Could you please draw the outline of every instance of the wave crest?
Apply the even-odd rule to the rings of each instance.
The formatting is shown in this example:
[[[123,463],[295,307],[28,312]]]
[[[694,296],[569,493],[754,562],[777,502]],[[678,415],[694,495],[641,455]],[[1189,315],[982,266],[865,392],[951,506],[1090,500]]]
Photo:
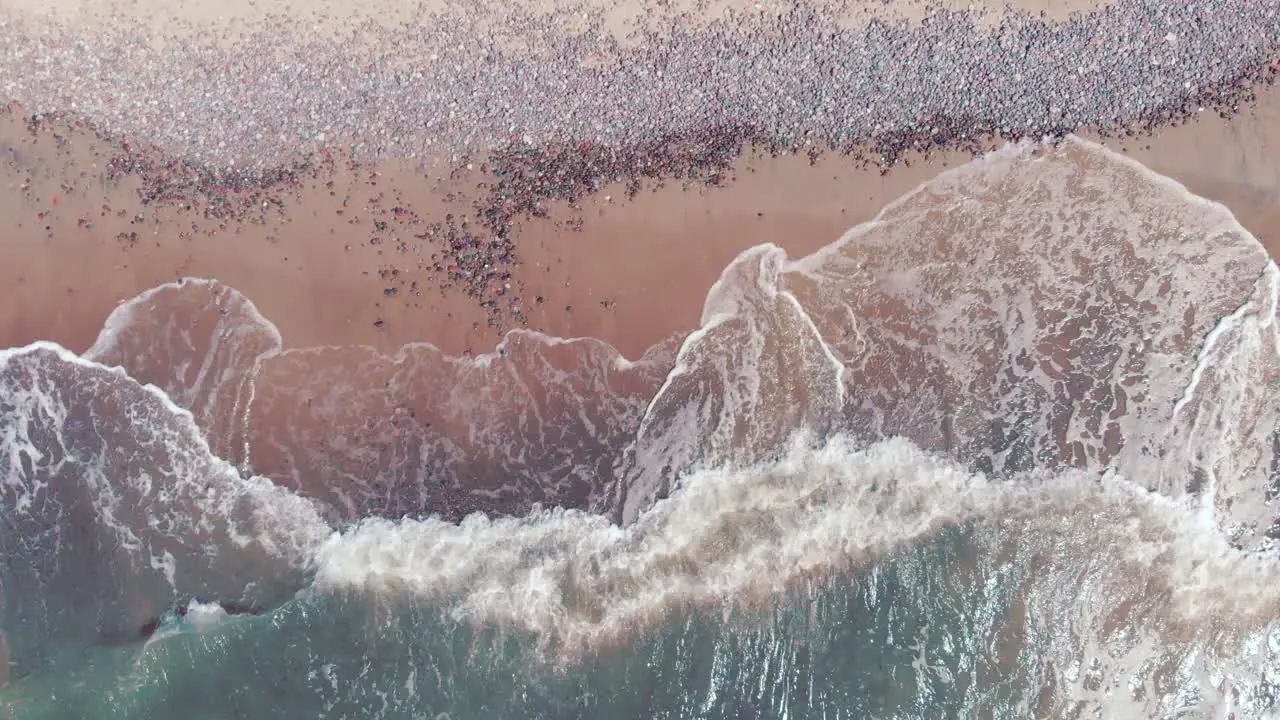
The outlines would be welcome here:
[[[334,667],[367,658],[348,633],[320,626],[309,613],[364,624],[368,641],[405,652],[408,681],[381,675],[356,694],[392,684],[410,708],[419,649],[439,624],[529,637],[542,661],[621,657],[648,642],[698,664],[697,623],[755,612],[745,633],[711,641],[715,664],[730,645],[746,654],[737,683],[778,665],[801,668],[800,647],[837,662],[838,636],[866,615],[875,647],[901,654],[919,636],[912,687],[973,687],[996,676],[1000,705],[1022,716],[1167,715],[1210,708],[1258,715],[1273,705],[1280,596],[1272,586],[1280,469],[1280,269],[1227,211],[1093,143],[1015,145],[933,179],[821,252],[792,262],[774,245],[743,252],[707,295],[702,328],[629,362],[604,342],[512,331],[492,354],[462,360],[420,344],[388,356],[366,347],[289,349],[245,297],[211,280],[158,287],[118,309],[84,360],[50,344],[0,354],[0,580],[5,586],[0,652],[29,673],[46,641],[125,633],[184,595],[280,606],[269,621],[338,647],[318,672],[310,656],[293,681],[331,710],[344,702]],[[988,700],[963,693],[955,712],[975,715]],[[200,637],[248,631],[248,621],[218,623]],[[177,635],[148,645],[162,655],[170,642],[218,644]],[[935,707],[922,695],[878,708]],[[99,592],[90,601],[72,599],[87,576]],[[802,692],[793,677],[757,694]],[[674,620],[690,637],[662,646]],[[237,635],[236,652],[257,647],[257,635]]]

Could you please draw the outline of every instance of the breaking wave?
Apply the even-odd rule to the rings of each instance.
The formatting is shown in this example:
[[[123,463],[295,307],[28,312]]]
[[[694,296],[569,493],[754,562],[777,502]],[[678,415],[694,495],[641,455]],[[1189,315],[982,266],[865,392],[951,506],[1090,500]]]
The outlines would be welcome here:
[[[1275,713],[1280,649],[1276,492],[1280,492],[1280,270],[1229,211],[1095,144],[1071,140],[1011,146],[933,179],[817,254],[792,261],[774,245],[745,251],[708,292],[701,328],[630,361],[602,342],[513,331],[491,355],[461,359],[415,344],[389,357],[364,346],[290,349],[246,297],[212,280],[186,280],[156,288],[119,307],[83,356],[46,343],[0,352],[0,706],[23,718],[84,713],[143,718],[233,707],[244,717],[608,717],[1269,716]]]

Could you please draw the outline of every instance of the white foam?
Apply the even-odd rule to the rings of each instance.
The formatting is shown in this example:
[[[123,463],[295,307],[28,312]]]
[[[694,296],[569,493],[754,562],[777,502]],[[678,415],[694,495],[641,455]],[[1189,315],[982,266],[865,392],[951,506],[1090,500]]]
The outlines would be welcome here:
[[[1126,344],[1116,365],[1139,356],[1150,360],[1135,390],[1154,397],[1122,419],[1129,444],[1108,466],[993,482],[900,437],[872,443],[838,434],[820,447],[811,433],[756,432],[769,416],[816,396],[815,410],[784,430],[836,416],[848,398],[849,372],[873,352],[873,319],[844,308],[850,337],[842,346],[816,318],[824,309],[779,278],[826,282],[842,251],[895,227],[912,202],[942,197],[959,209],[975,176],[987,183],[1012,176],[1017,162],[1055,170],[1034,142],[1013,145],[929,181],[814,255],[791,262],[772,244],[744,251],[708,292],[701,328],[689,335],[640,424],[635,452],[642,472],[662,468],[683,481],[669,499],[652,504],[661,476],[633,486],[624,508],[625,528],[594,514],[562,510],[538,512],[525,519],[367,520],[324,541],[314,555],[315,591],[345,590],[435,603],[460,620],[525,630],[570,657],[633,636],[687,606],[767,604],[811,581],[873,565],[958,523],[978,522],[978,542],[994,557],[1008,549],[1033,572],[1023,593],[1035,621],[1066,629],[1040,638],[1062,664],[1063,693],[1132,717],[1153,714],[1150,702],[1127,703],[1115,684],[1146,677],[1174,646],[1180,683],[1219,693],[1217,707],[1233,701],[1222,682],[1223,662],[1268,632],[1280,611],[1280,593],[1270,581],[1280,569],[1274,556],[1237,549],[1216,522],[1199,522],[1259,471],[1258,435],[1275,414],[1274,386],[1280,354],[1280,273],[1256,240],[1223,208],[1101,146],[1070,137],[1063,145],[1103,164],[1119,162],[1196,215],[1202,235],[1175,242],[1120,223],[1132,236],[1097,237],[1098,246],[1163,259],[1203,261],[1169,270],[1168,279],[1188,295],[1164,301],[1154,283],[1136,283],[1133,302],[1165,302]],[[950,400],[965,399],[982,367],[965,353],[983,351],[984,336],[965,337],[967,314],[923,294],[917,273],[888,279],[930,312],[939,338],[893,336],[910,353],[936,352],[942,373],[960,378]],[[470,359],[448,357],[426,344],[406,346],[390,357],[364,347],[373,361],[409,366],[425,355],[485,379],[520,342],[545,348],[580,344],[615,372],[637,366],[600,341],[512,331],[493,352]],[[1003,295],[984,318],[1007,333],[998,360],[1011,366],[1015,349],[1037,349],[1038,286],[980,289]],[[1186,465],[1146,462],[1140,440],[1190,448],[1208,445],[1210,486],[1198,505],[1174,499],[1173,484],[1186,483]],[[1177,338],[1183,308],[1201,305],[1197,291],[1223,305],[1212,284],[1233,273],[1250,281],[1258,271],[1255,294],[1219,318],[1197,318],[1208,336]],[[770,395],[764,388],[779,377],[761,358],[803,356],[801,382]],[[1021,376],[1032,386],[1053,390],[1064,361],[1052,358]],[[1206,279],[1195,278],[1218,237],[1232,237],[1231,254]],[[1059,270],[1028,239],[1019,257],[1050,282]],[[47,348],[64,361],[103,369],[48,343],[0,353],[0,373],[15,355]],[[140,303],[110,319],[94,348],[109,348]],[[1235,410],[1258,416],[1252,426],[1210,432],[1221,418]],[[283,545],[307,549],[317,523],[298,522]],[[262,479],[236,481],[286,504],[295,497]],[[1066,190],[1066,176],[1046,178],[1041,188],[1057,201]],[[954,415],[1001,413],[1007,397]],[[766,463],[746,450],[763,451],[780,441],[783,457]],[[149,387],[184,424],[195,424],[161,390]],[[262,356],[298,359],[327,351],[315,347]],[[1132,637],[1121,644],[1109,628],[1118,618]],[[1102,667],[1110,687],[1098,690],[1089,667]],[[1082,419],[1070,418],[1068,437],[1086,434]],[[257,397],[251,394],[243,407],[246,428]],[[237,543],[275,542],[232,532]],[[835,277],[857,291],[857,274]],[[1227,669],[1238,679],[1249,666],[1238,662]],[[512,376],[513,388],[529,390],[526,380]],[[156,565],[173,575],[170,555]],[[120,499],[103,497],[104,512]],[[1117,196],[1120,214],[1131,199]],[[1197,403],[1214,406],[1200,417]]]
[[[1016,547],[1029,566],[1048,563],[1053,571],[1033,579],[1026,596],[1046,604],[1044,612],[1082,612],[1076,640],[1094,636],[1132,601],[1145,613],[1153,592],[1170,600],[1151,617],[1135,613],[1134,628],[1158,644],[1176,643],[1212,624],[1219,634],[1266,623],[1280,607],[1280,592],[1266,580],[1280,570],[1276,558],[1232,550],[1219,536],[1190,521],[1186,509],[1112,476],[1102,484],[1077,472],[998,485],[924,453],[904,440],[888,440],[860,452],[841,437],[816,450],[800,438],[781,461],[751,468],[699,472],[626,528],[578,511],[549,511],[520,520],[471,517],[459,525],[434,521],[369,520],[331,538],[317,553],[316,591],[344,590],[434,603],[458,620],[530,632],[564,659],[627,640],[689,606],[749,607],[769,603],[835,573],[863,569],[931,538],[946,526],[979,520],[979,546],[991,545],[986,563]],[[1085,584],[1066,594],[1062,582],[1072,577]]]
[[[219,603],[201,602],[197,600],[192,600],[188,603],[184,620],[184,625],[192,631],[197,632],[205,632],[216,627],[228,618],[228,613]]]
[[[648,507],[639,489],[623,516],[635,523],[623,528],[582,513],[555,511],[516,521],[471,517],[465,523],[368,521],[331,539],[317,556],[317,587],[404,596],[438,603],[457,618],[526,630],[572,655],[631,635],[689,604],[766,602],[812,578],[866,566],[933,535],[945,525],[977,519],[989,530],[996,517],[1030,564],[1055,568],[1025,591],[1046,623],[1071,621],[1065,639],[1042,638],[1063,663],[1063,695],[1129,716],[1158,714],[1187,701],[1189,687],[1219,709],[1240,702],[1251,662],[1237,654],[1267,633],[1280,608],[1280,593],[1266,581],[1280,569],[1274,557],[1233,547],[1216,523],[1198,522],[1197,507],[1145,488],[1164,488],[1157,466],[1132,460],[1146,451],[1135,440],[1119,464],[1140,471],[1130,478],[1075,471],[994,486],[897,438],[857,451],[857,441],[839,437],[820,450],[796,443],[779,462],[733,469],[732,457],[712,452],[669,499]],[[742,253],[709,291],[701,327],[685,339],[674,368],[651,403],[640,436],[653,428],[663,401],[673,400],[666,422],[674,439],[697,443],[711,426],[702,404],[730,399],[718,413],[747,413],[761,370],[749,363],[731,373],[732,353],[751,356],[762,295],[793,303],[829,359],[844,370],[800,297],[776,285],[776,267],[814,281],[840,250],[888,227],[895,215],[923,193],[961,188],[977,173],[1007,176],[1014,160],[1049,165],[1029,155],[1037,146],[1013,145],[922,186],[817,254],[787,264],[780,249],[766,245]],[[1274,364],[1280,347],[1275,330],[1278,275],[1259,243],[1220,205],[1192,196],[1185,188],[1093,143],[1070,138],[1065,145],[1104,163],[1120,160],[1184,211],[1207,234],[1182,240],[1117,236],[1098,239],[1112,251],[1129,248],[1166,263],[1202,259],[1198,249],[1229,239],[1232,260],[1211,269],[1251,281],[1257,271],[1260,294],[1209,323],[1207,336],[1175,339],[1183,306],[1171,304],[1166,315],[1120,355],[1126,361],[1145,352],[1149,369],[1131,398],[1126,437],[1154,439],[1187,412],[1191,397],[1205,388],[1206,367],[1219,361],[1227,330],[1269,331],[1270,350],[1235,355]],[[1041,301],[1022,285],[998,311],[1012,347],[1037,348],[1033,319]],[[1145,686],[1165,657],[1179,662],[1177,694],[1138,701],[1116,689],[1127,682]],[[1217,292],[1216,275],[1194,279],[1198,264],[1169,272],[1192,299]],[[710,378],[733,378],[749,391],[737,397],[726,379],[687,393],[678,386]],[[1135,302],[1157,302],[1163,293],[1154,284],[1136,286]],[[862,317],[846,312],[854,342],[866,346]],[[937,314],[939,325],[963,331],[964,314]],[[1028,371],[1028,380],[1047,389],[1057,382],[1045,370]],[[1137,640],[1121,648],[1111,634],[1117,621]],[[672,461],[671,446],[662,446],[640,463]],[[1155,393],[1150,412],[1134,412],[1139,392]],[[1106,688],[1098,691],[1088,667],[1105,668]],[[1219,477],[1202,501],[1214,506]],[[967,359],[955,352],[946,359],[956,368]],[[861,358],[857,350],[842,354],[845,363]],[[718,334],[739,338],[736,344],[716,341]],[[1228,395],[1214,395],[1219,403],[1234,407]],[[750,329],[739,337],[734,322]]]
[[[52,440],[61,444],[62,464],[75,463],[74,477],[86,486],[100,522],[127,548],[141,555],[139,568],[148,566],[172,584],[183,569],[199,578],[201,570],[190,563],[204,552],[201,562],[235,564],[233,558],[216,556],[221,548],[201,545],[224,533],[243,548],[250,546],[275,562],[300,568],[309,558],[312,545],[329,531],[313,504],[259,477],[245,477],[210,450],[191,413],[174,402],[160,387],[139,384],[117,367],[109,367],[83,358],[54,343],[42,342],[0,351],[0,379],[18,362],[29,363],[26,376],[9,383],[7,399],[17,407],[0,424],[5,431],[2,449],[14,469],[5,482],[20,496],[40,491],[38,487],[17,487],[33,476],[13,464],[22,453],[39,456],[39,445],[50,440],[31,437],[29,417],[36,407],[52,432],[63,433],[72,412],[88,412],[97,434],[134,424],[138,448],[106,448],[106,452],[139,453],[135,460],[116,460],[109,474],[105,457],[81,457],[73,452],[74,440],[60,435]],[[97,417],[97,403],[121,417]],[[30,505],[19,502],[11,511],[26,512]],[[56,473],[58,468],[45,468],[33,477]],[[87,404],[82,408],[65,405],[70,400]],[[67,371],[46,376],[44,371]]]
[[[701,467],[715,467],[754,461],[781,450],[788,436],[798,430],[823,431],[836,425],[844,399],[843,366],[825,342],[805,307],[781,285],[779,272],[785,261],[785,252],[775,245],[761,245],[744,252],[727,267],[708,293],[704,307],[702,327],[687,336],[678,353],[675,364],[646,409],[630,451],[633,463],[620,513],[625,524],[669,489],[677,474]]]
[[[121,367],[139,380],[155,383],[193,414],[213,450],[248,471],[258,463],[279,481],[322,500],[345,517],[361,514],[371,500],[389,503],[386,512],[416,511],[435,487],[455,487],[454,478],[472,479],[477,464],[495,476],[506,470],[521,477],[500,489],[468,488],[487,503],[522,487],[552,503],[561,494],[577,505],[585,493],[592,507],[606,507],[614,483],[586,479],[613,458],[573,457],[569,438],[582,436],[583,445],[603,444],[620,449],[626,441],[606,442],[610,436],[631,431],[636,403],[650,400],[651,381],[670,364],[671,343],[662,343],[631,361],[605,342],[591,338],[558,338],[523,328],[507,332],[491,352],[468,357],[447,355],[431,343],[414,341],[386,354],[371,346],[284,348],[279,334],[247,298],[213,279],[187,278],[146,291],[115,310],[86,358]],[[393,426],[374,434],[365,422],[390,418]],[[529,437],[525,444],[500,436],[516,432]],[[363,382],[374,374],[385,378],[386,384]],[[561,458],[548,456],[559,440]],[[348,372],[334,374],[335,363]],[[396,449],[379,455],[377,447]],[[410,422],[410,409],[421,422]]]
[[[1268,496],[1275,462],[1274,435],[1280,423],[1280,340],[1276,319],[1280,304],[1280,269],[1271,261],[1265,268],[1248,300],[1214,327],[1201,348],[1192,377],[1173,410],[1165,443],[1170,449],[1160,470],[1169,478],[1163,485],[1185,482],[1195,473],[1204,474],[1206,486],[1198,499],[1201,520],[1207,527],[1222,528],[1239,544],[1252,547],[1274,546],[1266,534],[1279,519]]]
[[[765,467],[707,470],[689,477],[681,490],[624,528],[591,514],[555,509],[520,520],[471,516],[457,526],[435,520],[366,520],[347,532],[335,535],[318,551],[316,583],[319,588],[344,587],[438,599],[458,618],[496,623],[534,632],[551,642],[578,649],[620,638],[686,604],[767,599],[808,577],[871,562],[953,523],[974,516],[1000,498],[987,482],[927,456],[904,441],[887,441],[860,453],[839,437],[820,449],[809,449],[809,438],[799,437],[783,460]]]
[[[1231,219],[1225,228],[1237,232],[1254,243],[1263,257],[1267,253],[1260,240],[1238,222],[1228,206],[1193,193],[1176,179],[1157,173],[1126,154],[1113,151],[1105,146],[1074,135],[1047,141],[1028,139],[1011,142],[975,158],[967,163],[948,169],[920,183],[910,191],[885,205],[874,218],[851,228],[834,242],[804,257],[791,261],[783,271],[801,273],[811,272],[837,253],[897,215],[902,209],[932,189],[961,186],[975,178],[993,178],[1003,168],[1018,160],[1036,161],[1031,153],[1061,143],[1104,158],[1107,162],[1118,163],[1140,174],[1143,179],[1175,194],[1179,201]]]
[[[1096,144],[1070,137],[1054,145],[1025,142],[1008,146],[926,182],[817,253],[785,265],[786,284],[814,318],[824,339],[848,369],[848,426],[872,438],[904,432],[928,447],[987,453],[984,436],[1003,419],[1014,424],[1027,454],[1035,458],[1071,456],[1073,462],[1098,469],[1113,467],[1163,493],[1183,495],[1192,469],[1160,461],[1172,448],[1165,434],[1180,421],[1169,414],[1177,401],[1195,393],[1211,356],[1236,357],[1240,333],[1233,334],[1230,353],[1215,349],[1233,314],[1266,315],[1265,294],[1250,287],[1273,266],[1262,246],[1222,205],[1193,196],[1186,188]],[[1216,457],[1244,453],[1258,438],[1222,435]],[[1236,359],[1242,369],[1275,363],[1275,351],[1252,350]],[[1263,485],[1265,470],[1237,462],[1235,484]],[[998,468],[1011,459],[1008,449],[984,457]],[[1265,425],[1276,402],[1257,409],[1257,426]]]
[[[137,323],[140,314],[152,310],[157,299],[168,292],[202,289],[212,294],[221,295],[223,290],[231,289],[214,279],[194,277],[184,277],[175,281],[159,285],[144,291],[116,307],[105,321],[94,342],[84,354],[86,358],[93,359],[117,355],[120,335]],[[272,336],[277,346],[283,346],[283,340],[277,327],[263,315],[253,303],[245,296],[235,293],[238,301],[242,303],[254,324],[266,329]]]
[[[622,530],[593,517],[560,511],[521,521],[470,519],[462,524],[368,522],[328,543],[319,557],[319,586],[342,586],[431,597],[449,606],[458,616],[513,625],[575,646],[619,635],[688,602],[744,601],[776,595],[798,578],[860,565],[935,532],[940,526],[1003,511],[1038,519],[1037,507],[1059,517],[1092,509],[1118,518],[1117,534],[1096,536],[1125,549],[1126,562],[1154,574],[1171,592],[1170,614],[1189,627],[1224,614],[1245,623],[1264,620],[1275,608],[1276,592],[1249,580],[1275,572],[1272,559],[1232,549],[1216,527],[1193,523],[1188,508],[1158,494],[1131,489],[1152,485],[1152,478],[1112,479],[1100,490],[1089,474],[1064,473],[1046,484],[1004,485],[998,491],[985,480],[932,458],[900,439],[882,442],[859,454],[851,441],[839,439],[819,451],[795,446],[779,464],[734,471],[711,459],[711,468],[691,474],[673,497],[646,510],[641,502],[623,515],[636,523]],[[697,373],[696,355],[722,327],[756,311],[749,300],[753,293],[779,294],[764,272],[740,277],[743,266],[782,264],[782,252],[771,245],[744,251],[709,292],[701,327],[685,339],[678,361],[649,408],[649,417],[682,379]],[[961,187],[978,173],[988,180],[1013,161],[1044,162],[1030,157],[1037,143],[1014,144],[926,183],[817,254],[786,264],[784,269],[811,278],[843,247],[885,227],[890,218],[923,193]],[[1219,205],[1193,196],[1184,187],[1100,146],[1071,137],[1065,144],[1107,162],[1117,161],[1196,208],[1209,212],[1212,233],[1232,233],[1254,248],[1259,272],[1275,274],[1259,243]],[[682,398],[677,411],[690,413],[677,436],[694,437],[704,426],[697,393]],[[816,486],[823,488],[821,510],[800,507]],[[884,481],[903,496],[868,494],[866,487]],[[914,505],[918,493],[944,496],[934,505]],[[1033,348],[1025,322],[1007,322]],[[739,541],[745,526],[758,535],[750,546]],[[1022,297],[1024,319],[1034,313],[1035,300]],[[469,553],[478,553],[485,561],[472,564]],[[1204,342],[1211,348],[1220,335],[1212,334]],[[730,402],[729,413],[746,411]],[[1187,373],[1198,366],[1188,357]]]

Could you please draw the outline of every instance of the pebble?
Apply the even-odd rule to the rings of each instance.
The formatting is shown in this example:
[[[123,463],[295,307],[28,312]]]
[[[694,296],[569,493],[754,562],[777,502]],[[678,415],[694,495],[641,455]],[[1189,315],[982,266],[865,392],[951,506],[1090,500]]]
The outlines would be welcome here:
[[[941,148],[983,149],[995,137],[1055,137],[1086,126],[1110,136],[1132,136],[1185,120],[1207,107],[1229,116],[1248,104],[1257,83],[1274,83],[1280,22],[1274,0],[1123,0],[1063,23],[1011,12],[993,28],[979,28],[970,12],[935,10],[923,26],[875,21],[857,28],[839,25],[833,8],[799,3],[780,13],[729,13],[706,24],[647,11],[656,30],[640,31],[625,45],[604,29],[603,11],[582,6],[541,14],[496,3],[456,5],[433,24],[364,25],[338,40],[313,39],[304,24],[282,21],[247,31],[233,43],[207,36],[150,47],[133,27],[102,26],[94,31],[37,30],[12,21],[0,46],[0,96],[31,111],[30,125],[70,112],[107,136],[131,139],[107,170],[143,178],[143,203],[186,203],[203,194],[214,218],[228,218],[273,205],[284,211],[283,191],[335,164],[335,153],[352,163],[372,163],[387,157],[447,157],[457,172],[479,172],[489,179],[472,218],[434,219],[424,236],[439,248],[432,270],[477,298],[499,330],[524,317],[508,268],[519,259],[512,228],[518,218],[547,216],[548,201],[575,202],[618,180],[632,196],[651,180],[724,185],[730,165],[748,145],[772,152],[843,153],[886,171],[908,151]],[[512,52],[495,40],[494,26],[516,29],[530,52]],[[565,17],[574,18],[586,32],[563,32]]]

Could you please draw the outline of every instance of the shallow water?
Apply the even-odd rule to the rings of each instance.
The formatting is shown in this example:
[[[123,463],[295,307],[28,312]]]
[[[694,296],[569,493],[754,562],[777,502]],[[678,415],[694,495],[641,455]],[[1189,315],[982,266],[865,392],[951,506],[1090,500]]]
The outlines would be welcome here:
[[[1280,270],[1229,212],[1103,148],[1073,138],[1056,146],[1016,145],[939,176],[815,255],[793,260],[771,245],[744,252],[709,291],[701,329],[629,361],[598,340],[561,340],[517,330],[492,355],[461,359],[418,344],[389,357],[365,347],[282,350],[279,334],[245,297],[213,281],[189,280],[155,289],[120,307],[83,357],[47,343],[0,353],[0,580],[7,677],[0,702],[15,718],[444,717],[1272,717],[1280,678],[1275,495],[1280,484]]]

